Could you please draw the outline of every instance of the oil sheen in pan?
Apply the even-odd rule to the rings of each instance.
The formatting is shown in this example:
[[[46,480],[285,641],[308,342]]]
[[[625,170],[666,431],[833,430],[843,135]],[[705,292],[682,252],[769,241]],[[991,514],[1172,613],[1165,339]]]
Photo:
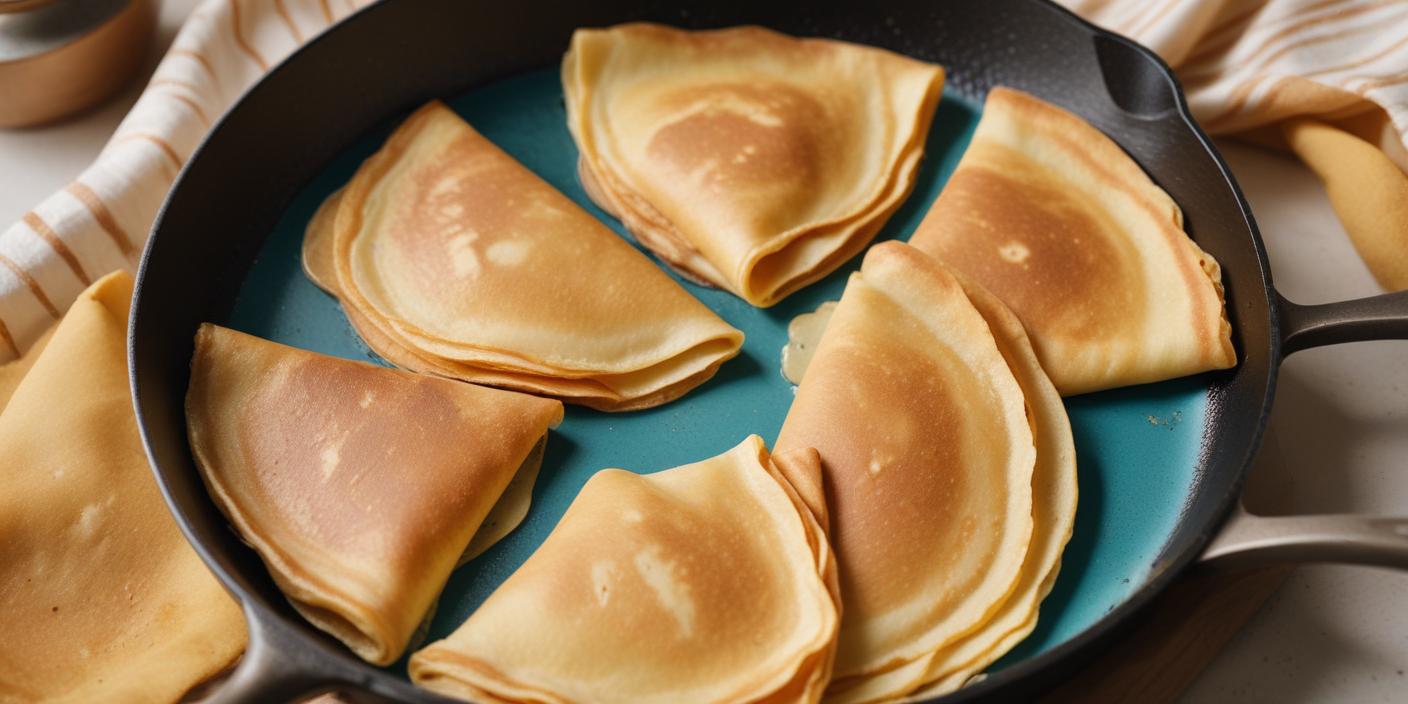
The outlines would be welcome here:
[[[635,413],[610,414],[569,406],[563,425],[551,435],[529,516],[513,534],[454,574],[442,595],[428,635],[433,639],[448,635],[542,542],[588,477],[606,466],[648,473],[718,455],[752,432],[773,441],[793,398],[793,388],[779,370],[790,320],[840,296],[847,277],[859,266],[859,257],[831,275],[769,309],[756,309],[729,294],[681,281],[683,286],[747,336],[741,355],[725,364],[717,376],[677,402]],[[1043,604],[1038,629],[994,668],[1055,646],[1091,624],[1138,587],[1174,526],[1193,481],[1206,407],[1207,379],[1193,377],[1067,399],[1079,460],[1081,506],[1056,588]],[[335,301],[305,279],[298,259],[303,228],[323,198],[342,185],[404,115],[389,119],[327,165],[289,206],[246,278],[228,325],[237,329],[291,345],[348,358],[377,361],[351,330]],[[590,203],[576,178],[576,150],[567,129],[556,67],[492,83],[447,101],[479,131],[624,236],[624,229]],[[939,107],[914,193],[892,218],[878,239],[908,238],[956,164],[976,124],[979,107],[947,92]],[[391,667],[404,673],[404,661]]]

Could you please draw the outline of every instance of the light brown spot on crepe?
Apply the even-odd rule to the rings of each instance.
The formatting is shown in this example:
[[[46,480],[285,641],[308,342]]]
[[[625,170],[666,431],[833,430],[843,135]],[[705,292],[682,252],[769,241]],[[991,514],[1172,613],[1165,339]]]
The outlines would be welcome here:
[[[665,557],[659,545],[648,545],[635,555],[633,562],[639,575],[649,587],[659,606],[673,618],[681,636],[688,638],[694,634],[695,607],[688,584],[683,578],[680,567],[673,561]]]
[[[1015,264],[1024,264],[1031,255],[1030,249],[1025,245],[1020,242],[1013,241],[998,247],[998,253],[1005,261]]]
[[[615,565],[610,559],[591,563],[591,579],[593,592],[598,606],[603,607],[609,605],[611,593],[614,587],[615,573]]]
[[[506,266],[516,266],[527,261],[531,250],[531,244],[522,240],[501,240],[490,245],[487,249],[487,254],[489,261],[495,264]]]
[[[454,234],[446,244],[446,251],[456,276],[461,277],[471,277],[477,274],[481,267],[477,252],[474,247],[474,242],[478,234],[471,231],[463,234]],[[459,229],[445,231],[449,233],[459,233]]]

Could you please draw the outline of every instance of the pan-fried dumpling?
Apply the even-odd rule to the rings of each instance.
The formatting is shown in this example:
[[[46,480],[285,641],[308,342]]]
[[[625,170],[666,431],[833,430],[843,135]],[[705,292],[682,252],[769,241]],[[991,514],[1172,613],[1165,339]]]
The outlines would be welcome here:
[[[692,32],[650,24],[627,24],[605,29],[577,30],[562,68],[569,127],[580,149],[579,171],[586,190],[601,207],[620,218],[642,243],[685,274],[730,291],[756,306],[768,306],[825,275],[862,250],[911,190],[943,82],[942,68],[876,48],[827,39],[797,39],[755,26]]]
[[[143,453],[128,383],[126,357],[127,324],[133,284],[130,274],[116,271],[94,283],[74,301],[40,354],[32,349],[19,364],[29,368],[0,415],[0,654],[0,701],[76,704],[178,701],[197,685],[230,666],[245,648],[246,632],[240,608],[200,560],[169,513]]]
[[[284,594],[309,621],[338,638],[369,662],[386,665],[399,657],[479,529],[519,470],[536,474],[543,437],[562,417],[560,402],[309,353],[205,323],[198,332],[186,407],[191,445],[210,494],[241,535],[260,554]],[[501,537],[505,523],[522,519],[517,506],[496,513],[499,523],[487,528]]]
[[[1063,396],[1155,381],[1236,365],[1224,304],[1219,265],[1184,233],[1180,208],[1114,142],[1081,118],[1029,95],[997,87],[990,92],[979,125],[956,170],[910,242],[996,294],[1023,322],[1046,372]]]
[[[851,681],[852,688],[832,692],[831,704],[881,701],[905,694],[931,698],[956,690],[1028,636],[1037,624],[1038,606],[1054,585],[1063,551],[1073,531],[1078,494],[1075,452],[1069,421],[1060,397],[1041,367],[1018,319],[996,297],[972,282],[960,280],[971,302],[983,317],[994,336],[998,348],[1025,394],[1028,420],[1035,438],[1036,458],[1033,474],[1032,539],[1015,588],[981,627],[937,651],[879,675]]]
[[[628,410],[656,405],[674,399],[711,377],[723,362],[737,354],[743,338],[622,239],[479,134],[444,105],[434,101],[413,114],[312,219],[304,245],[305,268],[313,280],[339,297],[350,319],[371,347],[387,360],[410,369],[557,398],[605,410]]]
[[[760,439],[754,435],[732,450],[712,459],[648,476],[607,469],[590,479],[544,544],[452,635],[414,654],[409,664],[412,681],[442,694],[487,702],[613,701],[648,702],[707,701],[721,702],[818,701],[827,680],[839,613],[828,578],[835,572],[819,513],[820,471],[814,451],[804,448],[772,462]]]
[[[969,301],[958,281],[935,261],[909,246],[895,242],[874,246],[850,280],[801,383],[777,442],[778,452],[813,446],[820,454],[827,492],[844,609],[832,690],[852,688],[865,679],[939,651],[986,623],[1018,584],[1033,532],[1032,483],[1036,452],[1022,388],[1001,353],[989,325]]]

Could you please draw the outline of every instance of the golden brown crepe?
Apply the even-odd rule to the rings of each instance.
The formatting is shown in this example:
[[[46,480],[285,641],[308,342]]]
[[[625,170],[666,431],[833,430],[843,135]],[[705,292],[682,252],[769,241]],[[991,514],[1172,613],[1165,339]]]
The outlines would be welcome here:
[[[580,151],[579,172],[589,195],[604,209],[617,216],[641,242],[683,273],[731,291],[756,306],[769,306],[828,273],[864,248],[910,191],[943,83],[942,68],[876,48],[827,39],[797,39],[755,26],[694,32],[638,22],[602,29],[577,29],[562,68],[568,123]]]
[[[337,275],[333,253],[335,231],[334,224],[341,201],[342,188],[327,197],[320,205],[307,225],[301,251],[301,260],[305,274],[313,283],[326,292],[336,296],[338,292]]]
[[[482,523],[526,460],[535,474],[534,449],[563,413],[559,402],[339,359],[295,349],[206,323],[198,333],[186,406],[191,445],[211,495],[243,537],[260,554],[282,591],[309,621],[343,641],[361,657],[378,665],[398,659]]]
[[[931,258],[904,244],[893,242],[873,246],[833,312],[776,443],[779,452],[813,446],[821,455],[844,606],[833,685],[835,692],[854,687],[865,679],[932,654],[955,643],[990,620],[1018,584],[1033,532],[1032,483],[1036,452],[1023,391],[995,341],[992,330],[953,276]]]
[[[1218,263],[1183,233],[1181,209],[1117,144],[1079,117],[1029,95],[1005,87],[991,90],[979,125],[960,164],[910,242],[998,295],[1022,320],[1046,372],[1063,396],[1160,380],[1236,365],[1225,309]]]
[[[589,481],[544,543],[454,634],[412,655],[409,668],[413,682],[445,695],[488,702],[628,701],[635,702],[711,701],[716,702],[817,701],[827,681],[838,616],[834,593],[827,581],[835,570],[824,534],[820,471],[814,450],[802,449],[772,462],[760,439],[755,436],[714,459],[650,475],[605,469]]]
[[[370,347],[389,362],[414,370],[548,396],[605,410],[639,409],[671,401],[711,377],[723,362],[737,354],[743,338],[623,240],[502,151],[439,102],[432,102],[408,118],[379,152],[366,161],[346,187],[329,198],[310,223],[304,246],[305,269],[313,280],[339,297],[349,318]]]
[[[0,641],[0,702],[174,702],[201,682],[228,667],[244,649],[246,634],[241,611],[190,547],[169,514],[146,461],[137,430],[127,378],[126,329],[133,279],[120,271],[95,282],[72,305],[41,354],[25,355],[30,368],[0,414]]]
[[[1028,420],[1035,438],[1036,458],[1033,474],[1033,536],[1015,588],[982,626],[928,656],[919,658],[882,674],[838,684],[838,689],[850,683],[850,688],[833,692],[829,700],[834,704],[881,701],[907,694],[915,698],[937,697],[957,689],[1028,636],[1037,624],[1038,606],[1052,588],[1059,569],[1061,555],[1073,529],[1078,494],[1075,453],[1069,421],[1060,397],[1041,367],[1018,319],[994,296],[977,284],[959,279],[971,302],[987,322],[998,348],[1025,394]]]

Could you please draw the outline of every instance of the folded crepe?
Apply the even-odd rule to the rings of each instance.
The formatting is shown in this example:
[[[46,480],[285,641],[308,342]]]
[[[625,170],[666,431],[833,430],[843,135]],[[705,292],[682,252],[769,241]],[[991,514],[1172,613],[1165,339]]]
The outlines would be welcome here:
[[[732,450],[709,460],[646,476],[619,470],[603,470],[590,479],[544,544],[452,635],[412,655],[409,668],[413,682],[445,695],[488,702],[627,701],[636,702],[709,701],[713,702],[818,701],[828,679],[838,617],[834,588],[834,565],[825,534],[820,472],[815,452],[806,448],[773,459],[755,435]]]
[[[486,530],[501,537],[520,520],[526,504],[493,509],[517,473],[536,474],[544,434],[562,418],[560,402],[340,359],[292,348],[206,323],[198,332],[186,405],[190,442],[209,492],[246,542],[254,547],[293,606],[316,626],[332,634],[369,662],[386,665],[400,657],[453,570],[492,511],[494,521]],[[511,492],[510,501],[527,502],[527,493]]]
[[[304,242],[305,269],[312,280],[339,298],[351,322],[372,349],[389,362],[409,369],[547,396],[611,411],[645,408],[673,400],[711,377],[741,347],[743,335],[718,318],[625,241],[475,131],[437,100],[411,115],[342,190],[331,196],[311,221]]]
[[[1236,365],[1224,303],[1219,264],[1184,233],[1181,210],[1116,143],[1076,115],[1015,90],[995,87],[989,94],[980,123],[958,167],[910,241],[1000,297],[1022,320],[1046,372],[1063,396],[1162,380]]]
[[[1039,604],[1051,590],[1059,570],[1060,558],[1073,530],[1078,494],[1075,452],[1069,420],[1059,394],[1042,369],[1020,322],[997,298],[978,285],[957,276],[972,304],[987,322],[999,350],[1020,385],[1026,400],[1027,419],[1035,439],[1036,457],[1032,478],[1032,538],[1014,590],[979,628],[932,653],[875,676],[838,682],[829,700],[835,704],[881,701],[908,694],[915,698],[936,697],[954,691],[1030,635],[1037,622]]]
[[[982,314],[974,307],[959,282],[937,262],[907,245],[892,242],[874,246],[850,281],[807,368],[777,442],[778,453],[813,446],[820,454],[829,505],[844,610],[831,693],[840,695],[873,677],[949,648],[988,623],[1019,586],[1033,539],[1033,476],[1037,454],[1024,391]]]
[[[232,663],[244,649],[247,631],[239,608],[190,547],[169,514],[148,465],[137,430],[127,378],[126,329],[133,283],[129,274],[118,272],[98,280],[74,302],[41,354],[32,351],[5,371],[28,369],[0,415],[0,593],[0,701],[99,702],[173,702]]]
[[[686,275],[730,291],[754,305],[767,307],[823,276],[863,249],[911,190],[943,82],[943,68],[876,48],[827,39],[797,39],[755,26],[696,32],[638,23],[576,31],[562,67],[568,124],[580,150],[579,173],[588,193],[601,207],[621,219],[639,241]]]

